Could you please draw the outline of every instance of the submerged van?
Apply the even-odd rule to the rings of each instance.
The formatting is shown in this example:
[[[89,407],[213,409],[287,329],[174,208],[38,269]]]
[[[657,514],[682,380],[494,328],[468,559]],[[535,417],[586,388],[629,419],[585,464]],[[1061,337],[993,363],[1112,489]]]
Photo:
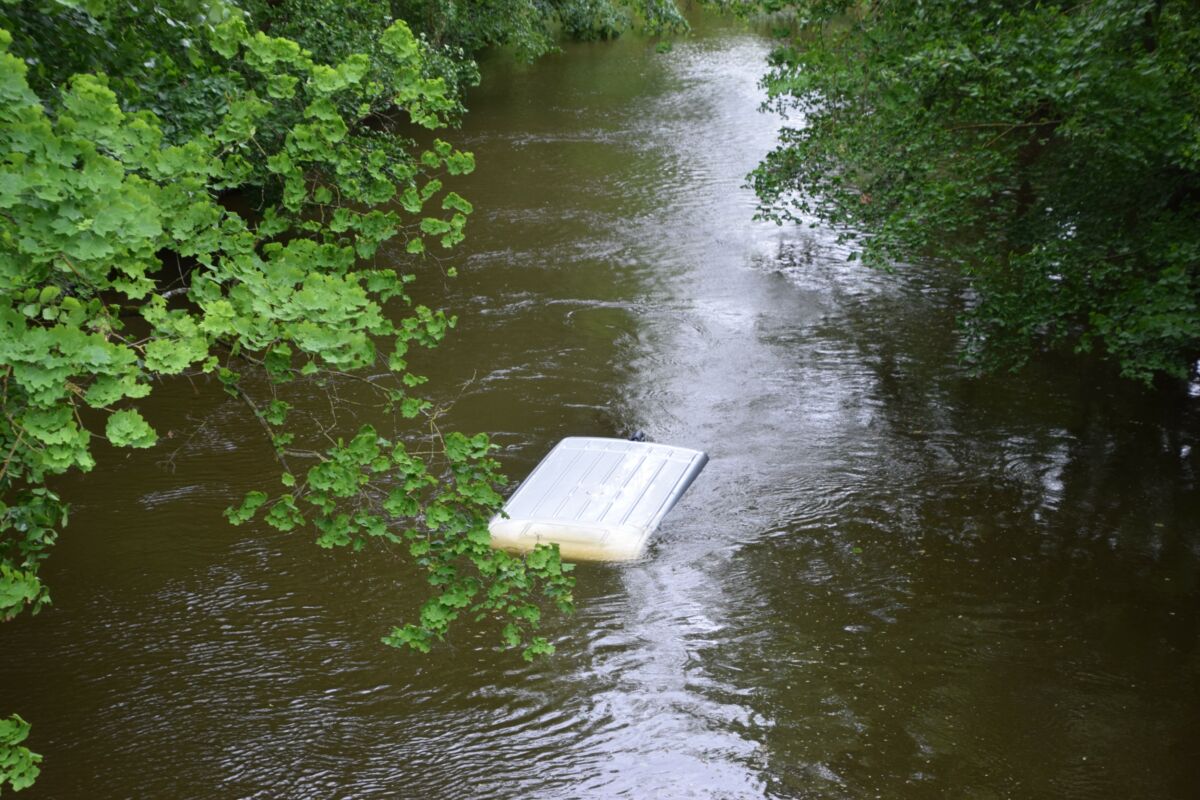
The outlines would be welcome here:
[[[540,543],[557,543],[564,560],[628,560],[640,557],[650,535],[699,474],[709,459],[703,451],[652,443],[593,437],[569,437],[559,442],[521,484],[489,526],[493,546],[516,551],[530,550]]]

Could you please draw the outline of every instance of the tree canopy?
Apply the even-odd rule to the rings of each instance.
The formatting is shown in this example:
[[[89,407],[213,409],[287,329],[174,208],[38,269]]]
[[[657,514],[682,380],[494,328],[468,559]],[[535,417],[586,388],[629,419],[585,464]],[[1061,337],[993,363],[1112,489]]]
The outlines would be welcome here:
[[[432,256],[461,243],[473,205],[452,188],[475,159],[438,135],[463,113],[463,88],[479,79],[473,54],[501,44],[530,59],[553,49],[559,33],[592,40],[614,36],[636,18],[653,31],[683,24],[672,0],[134,0],[0,0],[0,620],[43,608],[51,597],[38,572],[68,519],[68,504],[52,487],[56,475],[91,471],[106,448],[149,448],[160,438],[138,405],[161,384],[191,376],[224,390],[258,420],[279,461],[278,483],[255,490],[225,512],[234,525],[258,518],[281,530],[311,530],[321,547],[398,547],[426,572],[431,589],[416,618],[385,633],[385,643],[427,651],[460,616],[495,619],[501,643],[533,656],[552,649],[536,632],[545,608],[571,609],[571,570],[551,547],[520,557],[491,549],[486,522],[501,504],[502,477],[487,435],[440,431],[422,376],[408,369],[409,349],[435,347],[456,323],[454,315],[420,292],[423,275],[455,275]],[[962,270],[969,280],[964,326],[968,358],[984,367],[1016,367],[1044,348],[1100,353],[1134,380],[1186,375],[1200,353],[1200,10],[1186,0],[1088,0],[1077,2],[906,0],[714,0],[715,4],[773,13],[780,40],[765,80],[772,106],[793,120],[752,178],[766,217],[832,223],[875,265],[933,258]],[[287,398],[339,381],[363,385],[397,426],[344,429],[307,425]],[[0,721],[0,784],[22,789],[37,777],[39,757],[25,747],[30,725],[15,715]]]
[[[971,286],[964,321],[968,359],[985,368],[1017,367],[1041,349],[1095,352],[1113,361],[1125,376],[1147,382],[1160,375],[1185,377],[1200,354],[1200,8],[1183,0],[1094,0],[1062,2],[911,0],[883,3],[836,0],[766,1],[739,5],[774,12],[783,38],[765,82],[772,106],[792,117],[780,144],[752,176],[766,214],[777,219],[826,220],[859,241],[861,255],[870,263],[888,265],[914,258],[934,258],[963,270]]]
[[[501,643],[533,656],[553,648],[535,633],[545,607],[570,611],[573,580],[553,546],[519,557],[490,548],[487,521],[500,506],[503,481],[487,435],[439,431],[413,437],[420,418],[436,414],[405,358],[412,347],[435,347],[455,323],[454,315],[412,296],[423,272],[455,275],[425,257],[460,243],[473,205],[449,186],[474,167],[473,156],[426,132],[448,126],[462,113],[461,88],[478,78],[472,55],[479,47],[507,43],[529,58],[552,49],[554,30],[592,37],[613,35],[632,7],[650,25],[678,24],[674,3],[516,0],[453,3],[304,0],[156,0],[0,0],[0,620],[43,608],[51,598],[37,571],[68,520],[68,505],[51,486],[55,476],[97,467],[96,441],[118,448],[152,448],[160,438],[138,405],[164,381],[200,376],[242,401],[260,423],[280,462],[278,483],[252,492],[225,514],[236,525],[258,516],[279,530],[311,529],[321,547],[398,546],[427,573],[431,591],[416,620],[395,626],[382,641],[425,651],[462,615],[498,620]],[[288,390],[311,391],[339,379],[358,381],[399,424],[395,431],[319,429],[294,420]],[[24,788],[36,778],[40,758],[23,745],[30,726],[16,715],[0,721],[0,787]]]

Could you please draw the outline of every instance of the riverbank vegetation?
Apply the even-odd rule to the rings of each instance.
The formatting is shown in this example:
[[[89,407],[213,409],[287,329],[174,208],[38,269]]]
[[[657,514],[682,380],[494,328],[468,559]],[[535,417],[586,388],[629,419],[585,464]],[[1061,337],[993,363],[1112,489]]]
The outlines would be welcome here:
[[[532,656],[552,649],[536,632],[544,609],[570,610],[572,578],[553,548],[518,557],[491,550],[485,524],[501,503],[501,477],[487,435],[445,432],[407,357],[411,347],[436,347],[456,322],[421,286],[455,274],[440,258],[462,241],[473,206],[453,186],[475,163],[445,132],[464,114],[463,91],[479,79],[474,54],[484,47],[505,45],[527,60],[552,51],[560,36],[604,40],[635,24],[652,31],[680,30],[683,18],[672,0],[501,0],[486,3],[425,0],[161,0],[0,0],[0,620],[49,604],[39,571],[69,516],[55,477],[103,466],[117,448],[152,448],[169,420],[147,419],[138,403],[166,382],[190,379],[228,393],[257,421],[279,465],[278,482],[252,492],[225,512],[234,525],[258,519],[282,531],[312,530],[320,547],[397,547],[427,573],[431,590],[416,619],[385,634],[387,644],[427,650],[461,617],[494,619],[502,642]],[[890,267],[915,258],[936,258],[968,275],[965,352],[981,368],[1016,368],[1044,349],[1098,353],[1136,381],[1185,376],[1200,351],[1200,10],[1181,0],[1101,0],[1083,3],[729,0],[711,4],[770,16],[780,40],[765,81],[773,108],[790,115],[779,146],[751,177],[768,217],[836,225],[869,263]],[[350,382],[378,399],[371,423],[349,428],[298,410],[299,398]],[[37,775],[40,759],[25,747],[29,724],[14,716],[0,720],[0,786],[27,787]]]
[[[425,254],[449,250],[462,240],[472,204],[452,189],[454,178],[474,169],[472,155],[427,132],[452,125],[462,112],[462,89],[478,79],[473,52],[488,45],[510,45],[527,58],[549,51],[559,28],[586,39],[612,36],[633,11],[624,4],[583,1],[468,4],[307,0],[171,0],[125,3],[103,0],[2,0],[0,15],[0,620],[43,608],[51,598],[38,573],[68,518],[68,504],[54,491],[54,476],[96,468],[117,448],[152,448],[161,436],[138,404],[165,380],[210,380],[256,416],[280,464],[277,483],[252,492],[225,513],[235,525],[257,517],[279,530],[312,529],[320,547],[398,546],[426,572],[432,591],[416,619],[382,637],[387,644],[426,650],[462,615],[498,620],[501,642],[533,656],[553,648],[535,633],[544,607],[570,610],[572,578],[553,547],[517,557],[490,548],[486,522],[501,504],[501,477],[487,436],[443,432],[405,357],[411,347],[435,347],[455,323],[452,313],[414,299],[422,274],[454,275]],[[295,413],[289,398],[328,390],[344,380],[367,386],[396,430],[351,429]],[[20,789],[37,777],[39,757],[24,747],[29,725],[15,716],[0,721],[0,784]],[[636,3],[648,25],[677,22],[673,3]]]
[[[1188,376],[1200,354],[1200,8],[1182,0],[1113,0],[1037,3],[994,0],[967,3],[938,0],[795,2],[764,1],[748,7],[778,13],[784,43],[775,51],[766,84],[774,108],[790,116],[779,146],[752,176],[767,215],[780,220],[821,220],[839,227],[868,263],[888,267],[912,258],[934,258],[965,272],[971,292],[963,320],[968,360],[983,368],[1018,368],[1039,351],[1058,350],[1100,354],[1128,377],[1143,382]]]

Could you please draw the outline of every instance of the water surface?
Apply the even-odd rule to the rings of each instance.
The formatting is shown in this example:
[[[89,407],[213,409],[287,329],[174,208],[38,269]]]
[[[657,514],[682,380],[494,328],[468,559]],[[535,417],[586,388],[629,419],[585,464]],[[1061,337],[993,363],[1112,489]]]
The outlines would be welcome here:
[[[97,473],[65,485],[74,517],[46,570],[55,606],[0,629],[0,712],[17,711],[35,724],[32,747],[46,755],[43,778],[22,798],[593,798],[1065,798],[1194,798],[1200,783],[1200,542],[1196,398],[1155,396],[1072,362],[1043,361],[1020,374],[974,380],[957,365],[955,318],[963,287],[935,266],[903,266],[893,275],[863,271],[827,229],[757,223],[743,176],[771,146],[778,121],[756,112],[767,42],[730,25],[709,23],[664,55],[642,40],[570,47],[531,66],[493,57],[456,142],[476,152],[480,170],[457,188],[477,206],[454,282],[426,266],[420,284],[461,316],[452,338],[422,365],[450,428],[494,431],[508,473],[520,479],[561,436],[648,434],[653,440],[706,449],[713,460],[638,563],[579,567],[578,614],[549,624],[558,654],[532,665],[493,647],[495,632],[465,628],[427,658],[377,644],[421,599],[414,573],[395,555],[321,552],[306,534],[226,526],[219,510],[276,469],[253,418],[210,386],[164,385],[147,413],[174,437],[151,453],[104,453]]]

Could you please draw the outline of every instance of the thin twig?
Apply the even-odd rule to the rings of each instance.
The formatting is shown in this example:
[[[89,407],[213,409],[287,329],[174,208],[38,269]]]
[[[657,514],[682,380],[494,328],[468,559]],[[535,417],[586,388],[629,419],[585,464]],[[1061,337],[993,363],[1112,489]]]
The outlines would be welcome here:
[[[1009,122],[993,122],[967,123],[959,125],[949,126],[947,130],[952,131],[985,128],[1005,128],[1009,130],[1026,127],[1036,127],[1044,125],[1059,124],[1063,122],[1062,118],[1036,121],[1011,123]]]
[[[279,450],[275,444],[275,435],[270,425],[266,420],[259,408],[241,386],[237,384],[230,384],[237,395],[248,405],[263,428],[271,445],[272,450],[286,472],[290,474],[291,470],[286,460],[284,453]]]
[[[25,430],[23,428],[18,430],[18,434],[4,462],[2,467],[0,467],[0,481],[2,481],[5,475],[16,450],[25,434]]]

